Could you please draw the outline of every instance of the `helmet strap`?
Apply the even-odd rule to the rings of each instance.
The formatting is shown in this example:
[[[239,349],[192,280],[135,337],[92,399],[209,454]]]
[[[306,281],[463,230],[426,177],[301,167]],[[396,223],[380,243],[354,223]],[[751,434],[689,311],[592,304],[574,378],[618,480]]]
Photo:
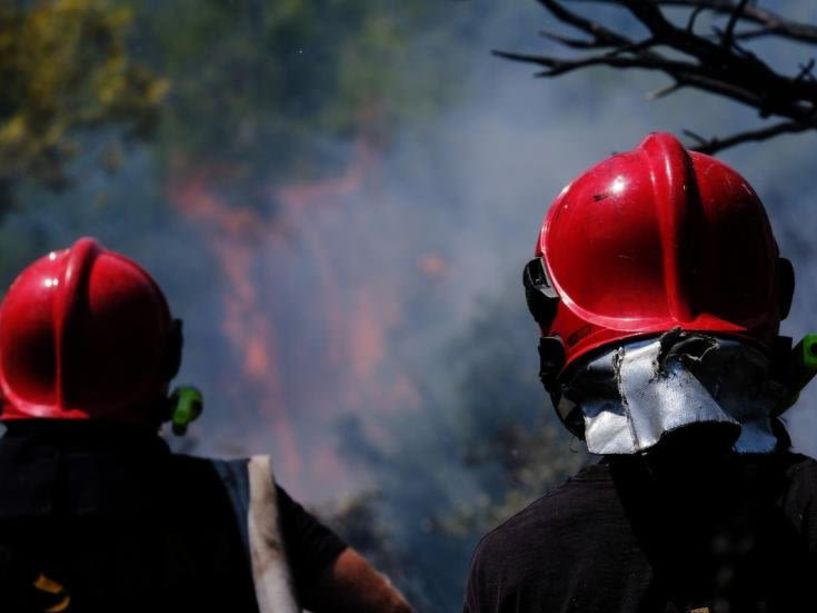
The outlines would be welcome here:
[[[565,365],[566,357],[564,345],[560,337],[556,336],[540,337],[538,351],[540,360],[539,377],[548,395],[557,414],[569,431],[581,439],[584,438],[584,423],[580,411],[575,411],[576,405],[563,395],[561,386],[558,377]]]
[[[540,360],[539,377],[545,388],[549,390],[555,384],[557,376],[564,366],[566,361],[564,345],[560,337],[556,336],[544,336],[540,338],[538,346],[538,352]]]

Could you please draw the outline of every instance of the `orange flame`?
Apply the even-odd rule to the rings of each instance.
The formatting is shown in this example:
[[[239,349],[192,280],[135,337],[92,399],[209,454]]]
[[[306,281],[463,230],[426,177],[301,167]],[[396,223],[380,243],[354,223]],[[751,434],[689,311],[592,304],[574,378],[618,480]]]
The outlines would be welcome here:
[[[329,423],[333,418],[366,404],[420,403],[408,377],[398,375],[387,390],[378,384],[378,370],[388,354],[387,342],[392,331],[400,322],[402,308],[395,289],[382,279],[359,274],[368,263],[350,251],[348,233],[368,234],[372,202],[381,200],[374,191],[378,157],[372,148],[360,143],[353,161],[340,176],[313,183],[288,185],[266,192],[278,206],[273,217],[246,206],[236,206],[219,195],[214,186],[232,176],[229,168],[203,168],[176,174],[168,195],[180,212],[203,231],[226,281],[222,329],[231,346],[240,357],[243,382],[252,385],[271,413],[265,413],[273,422],[276,452],[283,460],[278,471],[294,482],[343,482],[346,475],[332,444],[322,441],[306,455],[300,442],[313,438],[298,429],[298,412],[309,410]],[[306,343],[279,305],[288,301],[303,313],[310,333],[323,332],[319,339],[320,351],[311,354],[302,346]],[[431,276],[439,274],[439,262],[420,266]],[[308,290],[302,289],[304,274]]]
[[[222,330],[242,358],[242,370],[247,380],[263,389],[266,401],[274,413],[277,431],[277,438],[290,469],[297,473],[300,469],[300,457],[296,449],[293,428],[284,404],[279,371],[275,358],[275,331],[264,316],[257,290],[251,276],[252,266],[255,257],[251,244],[244,238],[262,230],[265,224],[255,212],[249,209],[233,209],[209,188],[209,180],[212,176],[205,171],[201,171],[171,186],[170,195],[172,201],[190,219],[198,223],[208,235],[208,245],[214,250],[227,282],[225,294],[225,318],[222,324]]]

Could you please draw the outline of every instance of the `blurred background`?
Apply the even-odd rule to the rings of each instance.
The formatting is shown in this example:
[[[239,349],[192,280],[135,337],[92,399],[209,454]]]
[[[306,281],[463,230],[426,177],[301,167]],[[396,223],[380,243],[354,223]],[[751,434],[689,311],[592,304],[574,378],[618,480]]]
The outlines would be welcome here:
[[[717,135],[758,123],[754,113],[715,97],[688,91],[652,102],[645,95],[668,84],[661,75],[591,69],[554,80],[534,79],[532,67],[491,56],[494,49],[539,53],[549,45],[537,32],[553,20],[534,0],[142,0],[0,0],[0,280],[5,288],[29,260],[88,234],[142,262],[164,287],[175,315],[184,318],[186,345],[180,381],[203,389],[206,412],[186,438],[168,440],[176,451],[230,457],[253,453],[271,453],[279,482],[386,570],[422,612],[459,609],[470,555],[480,535],[587,461],[581,444],[563,433],[537,381],[536,329],[525,308],[521,278],[547,205],[571,178],[613,152],[632,148],[652,129]],[[796,264],[798,290],[784,333],[797,337],[817,327],[814,176],[815,134],[807,133],[727,150],[720,157],[741,171],[765,201],[783,254]],[[817,455],[816,393],[808,389],[787,418],[797,449]],[[794,73],[811,49],[792,45],[783,50],[757,41],[758,52]],[[779,2],[775,10],[802,21],[817,22],[817,6],[804,0]],[[637,30],[621,12],[593,6],[594,16]]]

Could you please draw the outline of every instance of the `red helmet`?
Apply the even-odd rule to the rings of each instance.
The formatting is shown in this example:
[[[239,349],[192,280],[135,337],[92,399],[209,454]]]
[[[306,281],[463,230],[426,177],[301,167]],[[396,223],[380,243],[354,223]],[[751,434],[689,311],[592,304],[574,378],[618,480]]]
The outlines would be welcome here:
[[[592,350],[624,339],[659,334],[674,328],[726,334],[771,347],[781,320],[787,314],[793,288],[793,272],[789,263],[781,259],[762,204],[748,182],[727,165],[711,157],[685,149],[675,137],[665,133],[650,134],[635,150],[613,156],[593,167],[564,188],[548,210],[536,247],[536,258],[525,268],[529,302],[545,336],[559,339],[564,349],[561,368]]]
[[[0,419],[7,420],[38,418],[75,420],[109,419],[158,424],[165,418],[159,408],[179,364],[181,339],[179,325],[172,320],[164,295],[152,277],[132,260],[103,248],[94,239],[82,238],[69,249],[52,253],[37,260],[22,272],[11,286],[0,307],[0,383],[4,404],[0,412]]]

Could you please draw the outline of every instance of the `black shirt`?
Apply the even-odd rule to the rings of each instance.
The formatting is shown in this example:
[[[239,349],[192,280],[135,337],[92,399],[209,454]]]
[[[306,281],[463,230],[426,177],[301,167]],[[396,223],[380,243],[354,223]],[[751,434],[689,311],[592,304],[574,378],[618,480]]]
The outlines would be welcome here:
[[[44,423],[14,424],[0,441],[0,611],[40,611],[69,602],[67,611],[223,610],[241,612],[257,611],[247,551],[225,484],[208,460],[173,454],[156,434],[129,427],[95,424],[60,424]],[[347,546],[278,487],[279,522],[298,594],[307,594],[320,574]]]
[[[464,611],[473,613],[504,612],[658,613],[695,611],[717,613],[817,611],[817,461],[791,452],[766,456],[732,456],[721,464],[711,465],[679,462],[670,469],[657,470],[638,458],[606,460],[586,468],[558,488],[538,500],[487,535],[477,547],[472,563]]]

